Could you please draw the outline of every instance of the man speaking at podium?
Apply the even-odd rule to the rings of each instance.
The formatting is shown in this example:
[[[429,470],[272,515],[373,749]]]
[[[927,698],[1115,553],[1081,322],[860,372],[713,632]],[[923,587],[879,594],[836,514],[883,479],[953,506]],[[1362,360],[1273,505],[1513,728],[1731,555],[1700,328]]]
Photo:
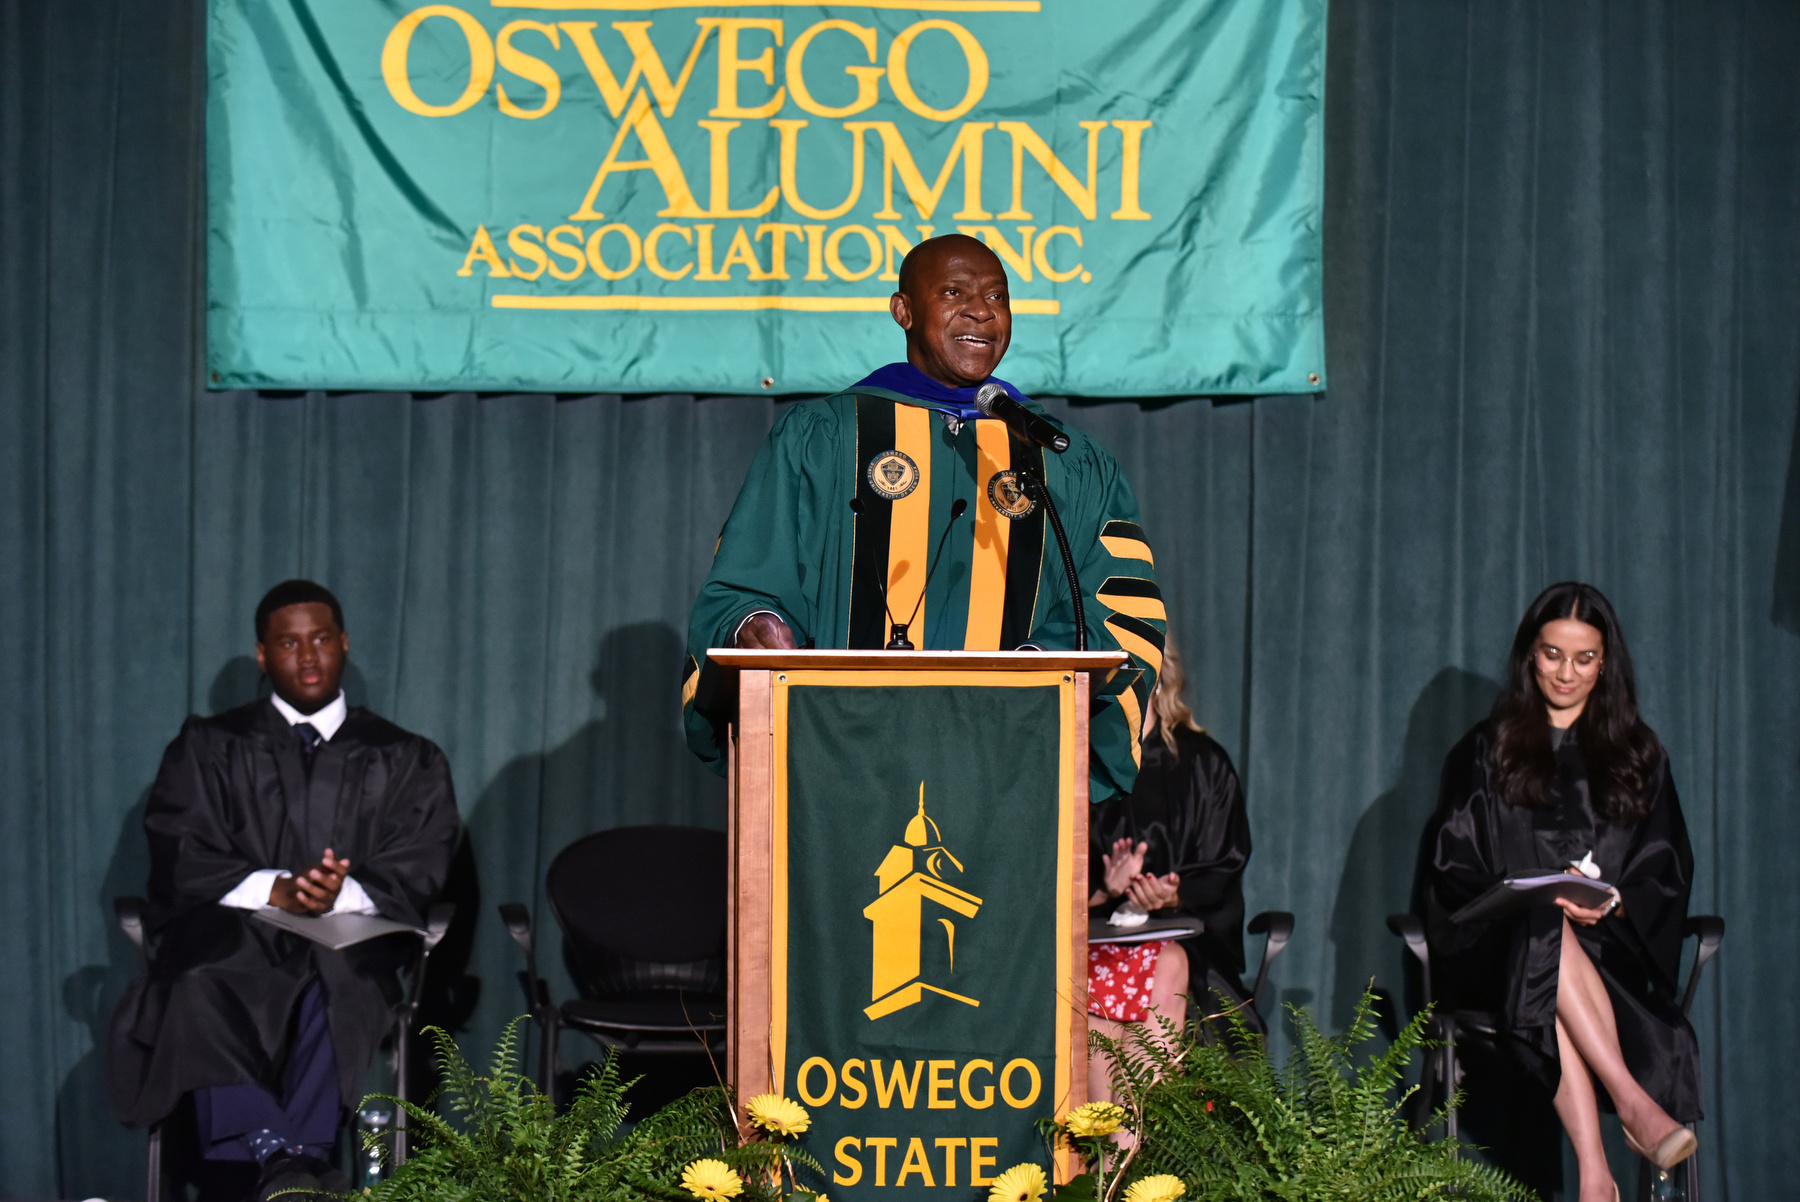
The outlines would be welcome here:
[[[1134,496],[1112,456],[1079,431],[1063,427],[994,373],[1009,345],[1012,327],[1006,271],[997,256],[977,239],[954,233],[920,242],[905,258],[889,311],[906,334],[906,361],[887,365],[838,395],[793,406],[781,415],[750,468],[691,616],[682,700],[689,744],[714,769],[724,772],[723,727],[695,706],[701,664],[708,647],[987,650],[1076,648],[1075,615],[1065,569],[1033,479],[1042,481],[1064,523],[1084,598],[1090,650],[1124,649],[1144,674],[1127,692],[1097,707],[1091,718],[1092,801],[1129,791],[1137,771],[1142,716],[1161,663],[1165,612]],[[977,406],[977,392],[989,382],[1004,390],[1021,435]],[[1067,437],[1063,454],[1039,444]]]

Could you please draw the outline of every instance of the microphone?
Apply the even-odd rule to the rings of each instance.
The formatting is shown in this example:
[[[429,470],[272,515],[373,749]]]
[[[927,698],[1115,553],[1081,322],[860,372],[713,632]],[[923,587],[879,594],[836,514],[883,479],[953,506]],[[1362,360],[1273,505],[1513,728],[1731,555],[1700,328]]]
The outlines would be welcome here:
[[[979,411],[986,417],[1002,419],[1021,440],[1048,448],[1059,454],[1066,452],[1070,444],[1069,438],[1052,423],[1012,399],[1001,385],[990,381],[977,388],[974,401]]]

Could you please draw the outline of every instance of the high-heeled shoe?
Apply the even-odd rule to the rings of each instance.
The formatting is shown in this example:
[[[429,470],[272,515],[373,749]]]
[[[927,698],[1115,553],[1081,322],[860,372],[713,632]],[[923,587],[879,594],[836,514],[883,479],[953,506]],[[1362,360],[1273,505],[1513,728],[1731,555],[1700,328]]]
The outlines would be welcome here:
[[[1679,1126],[1652,1148],[1647,1149],[1638,1143],[1627,1130],[1624,1134],[1625,1141],[1632,1152],[1648,1160],[1659,1168],[1666,1171],[1674,1168],[1697,1151],[1697,1139],[1692,1131],[1683,1126]]]

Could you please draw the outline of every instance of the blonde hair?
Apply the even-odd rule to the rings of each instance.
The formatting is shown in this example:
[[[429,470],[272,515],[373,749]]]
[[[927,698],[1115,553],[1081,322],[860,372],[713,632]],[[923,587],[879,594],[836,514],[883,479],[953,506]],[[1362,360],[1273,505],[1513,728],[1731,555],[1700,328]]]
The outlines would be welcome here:
[[[1183,699],[1185,677],[1178,652],[1172,635],[1166,634],[1162,666],[1150,699],[1150,708],[1156,719],[1157,731],[1172,755],[1180,756],[1174,732],[1179,726],[1201,733],[1203,729],[1196,721],[1192,711]]]

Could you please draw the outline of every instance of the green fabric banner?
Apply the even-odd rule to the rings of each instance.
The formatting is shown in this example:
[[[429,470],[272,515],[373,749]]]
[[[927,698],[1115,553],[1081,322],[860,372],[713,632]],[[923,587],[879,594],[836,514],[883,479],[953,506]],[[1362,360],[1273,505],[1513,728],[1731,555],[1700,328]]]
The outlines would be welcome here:
[[[900,354],[887,304],[904,251],[926,236],[962,230],[990,244],[1011,275],[1016,331],[1002,374],[1029,391],[1093,396],[1308,392],[1324,388],[1321,234],[1325,0],[1153,0],[1138,7],[1034,0],[872,0],[828,5],[772,0],[499,0],[420,5],[362,0],[211,0],[208,48],[208,380],[215,387],[833,392]]]
[[[967,683],[974,673],[793,673],[777,688],[776,753],[785,754],[786,788],[777,783],[775,973],[778,985],[771,1023],[774,1080],[812,1113],[806,1147],[825,1165],[827,1180],[812,1183],[833,1197],[970,1197],[1014,1163],[1046,1160],[1034,1123],[1066,1108],[1069,1088],[1068,923],[1070,845],[1062,834],[1073,818],[1073,777],[1059,769],[1073,747],[1073,693],[1060,672],[1040,672],[1006,686]]]

